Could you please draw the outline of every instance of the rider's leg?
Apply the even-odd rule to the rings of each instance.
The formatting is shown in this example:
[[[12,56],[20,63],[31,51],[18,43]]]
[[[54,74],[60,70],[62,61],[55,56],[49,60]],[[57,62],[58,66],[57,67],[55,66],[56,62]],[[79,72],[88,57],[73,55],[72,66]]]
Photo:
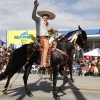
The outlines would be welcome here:
[[[49,47],[49,42],[48,38],[43,38],[41,42],[41,44],[43,48],[41,58],[41,62],[39,68],[40,66],[39,73],[39,77],[42,78],[43,78],[42,74],[43,70],[43,67],[47,67],[45,66],[46,64],[46,60]]]
[[[46,64],[46,60],[49,47],[49,40],[46,38],[45,37],[42,41],[43,51],[42,50],[41,62],[41,66],[43,67],[47,67],[45,66]]]

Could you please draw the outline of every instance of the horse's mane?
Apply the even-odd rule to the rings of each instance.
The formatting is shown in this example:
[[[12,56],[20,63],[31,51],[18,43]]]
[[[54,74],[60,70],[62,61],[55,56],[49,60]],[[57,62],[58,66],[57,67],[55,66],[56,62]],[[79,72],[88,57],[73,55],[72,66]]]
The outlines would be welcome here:
[[[68,39],[71,36],[76,33],[77,30],[72,31],[65,35],[61,40],[57,41],[57,48],[61,49],[61,50],[64,50],[64,47],[67,48],[66,46],[69,46],[70,47],[69,45],[73,44],[71,42],[67,42],[67,41],[70,41]],[[67,44],[67,45],[66,45]]]
[[[75,31],[72,31],[65,35],[65,37],[69,37],[74,34],[75,34],[76,31],[79,31],[77,30],[73,30]]]
[[[65,35],[64,38],[63,38],[57,42],[60,42],[65,41],[64,39],[66,39],[67,42],[67,40],[68,38],[74,34],[75,34],[76,31],[79,31],[77,30],[73,30],[75,31],[72,31]]]

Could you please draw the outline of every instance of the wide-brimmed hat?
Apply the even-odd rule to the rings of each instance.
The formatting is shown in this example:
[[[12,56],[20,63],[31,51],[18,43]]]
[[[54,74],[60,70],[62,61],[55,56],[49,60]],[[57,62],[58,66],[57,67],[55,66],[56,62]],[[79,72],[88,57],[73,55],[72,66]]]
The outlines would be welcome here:
[[[46,14],[49,15],[49,20],[53,20],[56,16],[52,11],[46,10],[41,10],[43,11],[38,11],[37,14],[42,17],[42,15]]]

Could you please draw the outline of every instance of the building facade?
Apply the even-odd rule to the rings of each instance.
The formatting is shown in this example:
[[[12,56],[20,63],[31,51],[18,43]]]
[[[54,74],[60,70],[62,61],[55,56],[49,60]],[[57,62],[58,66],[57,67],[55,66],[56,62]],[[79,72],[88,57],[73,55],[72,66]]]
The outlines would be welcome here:
[[[93,34],[91,35],[87,35],[88,39],[88,42],[90,50],[92,50],[96,48],[100,48],[100,34]]]

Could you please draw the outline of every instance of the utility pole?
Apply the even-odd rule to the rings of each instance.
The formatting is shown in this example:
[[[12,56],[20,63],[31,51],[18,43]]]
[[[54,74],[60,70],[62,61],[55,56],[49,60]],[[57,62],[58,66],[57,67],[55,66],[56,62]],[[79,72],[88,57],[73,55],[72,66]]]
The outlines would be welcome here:
[[[7,44],[8,37],[7,34],[7,29],[6,32],[6,49],[7,47],[8,42]]]

